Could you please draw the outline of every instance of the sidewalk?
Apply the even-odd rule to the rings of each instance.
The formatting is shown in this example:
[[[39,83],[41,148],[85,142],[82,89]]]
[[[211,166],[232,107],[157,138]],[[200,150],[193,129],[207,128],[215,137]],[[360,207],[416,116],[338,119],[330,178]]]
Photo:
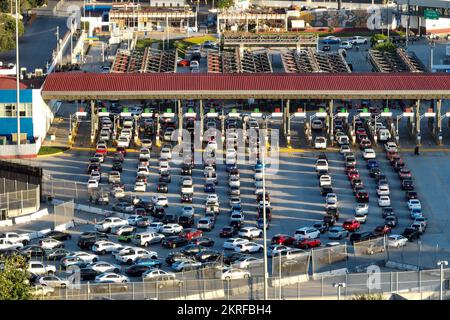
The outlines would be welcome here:
[[[76,112],[77,108],[76,104],[72,103],[63,103],[59,109],[48,131],[48,134],[42,145],[48,147],[57,147],[70,148],[69,142],[68,138],[70,130],[70,125],[69,121],[70,115]],[[55,141],[50,141],[50,135],[55,135]]]

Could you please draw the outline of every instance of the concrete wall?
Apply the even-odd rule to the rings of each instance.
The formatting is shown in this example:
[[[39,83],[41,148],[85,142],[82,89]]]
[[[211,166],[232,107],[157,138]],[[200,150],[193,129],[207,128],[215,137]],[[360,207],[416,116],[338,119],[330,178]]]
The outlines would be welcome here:
[[[41,93],[41,89],[34,89],[32,95],[33,93],[33,120],[32,118],[33,124],[33,131],[34,137],[36,137],[42,142],[43,142],[54,118],[54,114],[51,107],[42,99]]]

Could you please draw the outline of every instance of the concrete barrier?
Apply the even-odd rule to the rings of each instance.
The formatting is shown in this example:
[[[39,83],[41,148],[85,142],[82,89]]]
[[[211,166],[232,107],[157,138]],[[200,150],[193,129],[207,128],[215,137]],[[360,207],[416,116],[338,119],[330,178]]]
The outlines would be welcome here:
[[[31,221],[31,219],[29,215],[25,216],[17,217],[13,218],[14,225],[15,224],[19,224],[26,223]]]
[[[49,227],[48,229],[44,229],[38,232],[40,238],[41,237],[45,237],[47,233],[48,233],[52,231]]]
[[[37,212],[30,215],[29,214],[30,218],[30,222],[31,221],[37,220],[49,214],[47,208],[44,209],[39,211],[37,211]]]
[[[75,222],[71,221],[70,222],[56,226],[54,229],[54,230],[59,231],[64,231],[66,230],[74,227],[74,223]]]
[[[281,280],[281,282],[279,278],[273,277],[271,278],[270,285],[274,287],[282,286],[285,286],[299,283],[308,282],[310,277],[306,274],[303,275],[299,275],[286,277],[287,276],[282,276]]]
[[[5,227],[12,226],[13,224],[13,220],[11,219],[7,220],[0,221],[0,227]]]
[[[348,269],[346,268],[340,268],[342,269],[337,269],[325,272],[317,273],[313,274],[312,278],[314,279],[312,280],[318,280],[322,278],[331,277],[338,275],[344,275],[348,274]]]

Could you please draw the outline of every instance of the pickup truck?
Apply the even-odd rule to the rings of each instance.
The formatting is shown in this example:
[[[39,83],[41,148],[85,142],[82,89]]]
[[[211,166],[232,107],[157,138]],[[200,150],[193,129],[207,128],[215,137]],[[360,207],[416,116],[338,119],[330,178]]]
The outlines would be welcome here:
[[[21,243],[24,245],[28,245],[30,241],[29,235],[27,234],[20,234],[13,232],[7,232],[0,234],[0,239],[5,239],[10,241],[13,243]]]
[[[96,230],[102,232],[108,232],[114,227],[118,227],[128,225],[128,222],[129,221],[114,217],[109,217],[100,222],[95,225]]]

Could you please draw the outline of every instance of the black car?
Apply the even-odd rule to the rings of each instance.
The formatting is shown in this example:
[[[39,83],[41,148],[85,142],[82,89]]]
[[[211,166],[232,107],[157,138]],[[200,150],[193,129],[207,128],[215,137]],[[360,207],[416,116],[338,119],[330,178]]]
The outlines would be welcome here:
[[[233,264],[235,261],[243,257],[248,256],[242,253],[232,252],[229,253],[225,253],[223,257],[223,263],[229,265]]]
[[[181,250],[181,252],[189,256],[193,256],[201,252],[209,249],[205,247],[199,245],[189,244]]]
[[[382,208],[382,217],[385,218],[389,216],[395,215],[394,209],[391,207],[386,207]]]
[[[133,277],[141,277],[143,273],[153,268],[145,265],[141,265],[137,264],[138,265],[133,265],[127,268],[125,272],[128,276]]]
[[[39,246],[33,245],[29,245],[20,249],[20,254],[25,257],[33,257],[44,256],[46,255],[46,251],[42,248]]]
[[[161,174],[159,178],[159,182],[170,183],[171,181],[171,175],[169,173],[165,172],[161,173]]]
[[[178,219],[177,215],[171,214],[165,214],[163,218],[160,221],[165,224],[171,223],[175,223],[179,220]]]
[[[185,246],[189,243],[188,240],[182,237],[176,236],[165,237],[161,242],[162,246],[166,248],[171,248],[173,249],[179,247]]]
[[[352,233],[349,239],[351,244],[355,243],[356,242],[365,241],[376,238],[378,236],[371,232],[355,232],[353,233]]]
[[[418,196],[417,192],[413,191],[406,191],[405,196],[405,200],[408,201],[411,199],[418,199]]]
[[[318,160],[327,160],[328,162],[328,159],[325,153],[322,153],[318,155]]]
[[[80,237],[77,243],[78,246],[82,249],[91,249],[95,242],[99,240],[108,240],[108,235],[97,232],[84,232]]]
[[[238,229],[232,226],[226,226],[224,227],[223,227],[219,234],[220,237],[223,238],[230,238],[238,234]]]
[[[389,227],[394,228],[398,225],[398,218],[394,215],[390,215],[385,218],[385,220],[384,224]]]
[[[190,228],[195,224],[194,217],[192,216],[185,216],[183,215],[178,218],[178,224],[182,226],[184,228]]]
[[[411,227],[407,227],[402,234],[402,235],[410,241],[412,241],[416,239],[420,239],[420,232],[415,228]]]
[[[214,192],[216,191],[215,186],[215,184],[213,183],[206,183],[204,187],[204,192],[210,193],[208,192]]]
[[[242,226],[242,222],[238,221],[231,221],[230,224],[230,226],[234,228],[235,229],[240,230]]]
[[[59,241],[64,240],[68,240],[72,238],[72,236],[68,233],[63,232],[54,230],[46,234],[46,236],[54,239]]]
[[[81,268],[80,271],[80,276],[81,280],[87,280],[87,281],[91,280],[95,280],[96,276],[97,276],[101,273],[91,268]]]
[[[100,171],[100,165],[96,164],[90,164],[88,167],[87,171],[87,175],[88,173],[89,175],[94,171]]]
[[[321,176],[326,175],[328,174],[328,170],[325,170],[321,169],[323,170],[318,170],[317,173],[317,177],[319,180]]]
[[[220,252],[215,250],[204,250],[206,251],[199,252],[199,253],[195,255],[195,259],[200,262],[208,262],[221,261],[223,258],[223,253]]]
[[[321,194],[322,196],[326,196],[329,193],[333,193],[333,188],[330,186],[322,186],[321,189]]]
[[[329,230],[329,226],[330,226],[328,223],[324,222],[318,222],[314,224],[313,227],[320,231],[321,235],[322,234]]]
[[[165,215],[165,211],[164,207],[160,206],[156,206],[151,214],[151,216],[158,220],[163,219]]]
[[[401,186],[402,190],[409,191],[413,191],[414,189],[414,184],[412,180],[410,179],[404,179],[401,184]]]
[[[122,172],[123,170],[122,166],[122,162],[116,161],[114,161],[112,166],[111,170],[114,171]]]
[[[323,218],[323,223],[329,227],[331,227],[335,225],[336,221],[336,220],[335,216],[331,215],[325,215]]]
[[[199,237],[197,238],[193,238],[190,242],[190,244],[199,245],[199,246],[208,247],[212,247],[214,244],[214,240],[211,239],[207,237]]]
[[[171,252],[166,258],[165,260],[168,265],[171,266],[174,262],[185,259],[189,256],[181,252]]]
[[[189,193],[182,193],[181,195],[181,199],[180,199],[182,203],[192,203],[193,201],[193,194]]]
[[[187,164],[182,164],[181,169],[181,175],[192,175],[192,169],[191,165]]]
[[[328,215],[332,216],[336,218],[336,220],[339,220],[339,217],[340,213],[338,208],[328,207],[327,209],[326,207],[325,213]]]
[[[371,168],[369,171],[369,173],[370,177],[374,178],[378,178],[380,176],[381,172],[381,170],[379,168],[375,167],[376,168]]]
[[[157,186],[157,192],[160,193],[168,193],[168,184],[164,182],[159,182]]]

